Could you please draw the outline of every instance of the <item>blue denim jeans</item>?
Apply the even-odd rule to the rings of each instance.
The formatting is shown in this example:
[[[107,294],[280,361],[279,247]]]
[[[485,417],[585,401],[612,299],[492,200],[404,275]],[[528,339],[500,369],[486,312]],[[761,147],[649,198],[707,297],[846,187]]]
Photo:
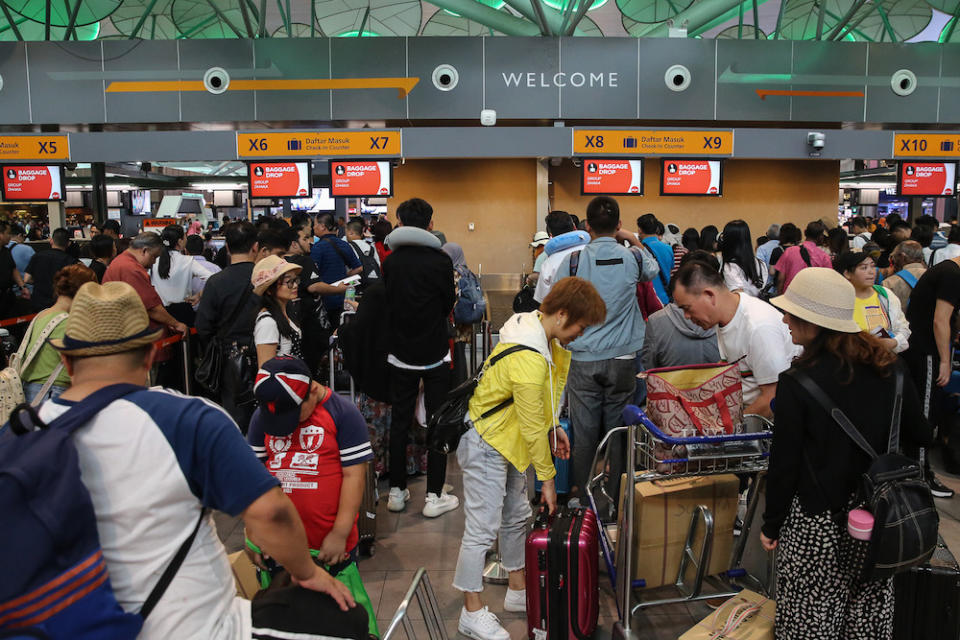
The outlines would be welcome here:
[[[28,403],[33,403],[35,396],[43,389],[43,383],[35,382],[23,384],[25,398]],[[47,393],[40,401],[43,401],[59,397],[67,388],[67,387],[54,384],[49,389]]]
[[[482,576],[487,551],[491,548],[499,532],[499,547],[503,569],[515,571],[525,567],[524,549],[526,534],[526,522],[532,512],[528,498],[526,477],[510,463],[495,449],[485,442],[472,425],[459,442],[457,456],[463,475],[465,529],[461,544],[453,585],[456,589],[466,592],[481,592],[483,588]]]

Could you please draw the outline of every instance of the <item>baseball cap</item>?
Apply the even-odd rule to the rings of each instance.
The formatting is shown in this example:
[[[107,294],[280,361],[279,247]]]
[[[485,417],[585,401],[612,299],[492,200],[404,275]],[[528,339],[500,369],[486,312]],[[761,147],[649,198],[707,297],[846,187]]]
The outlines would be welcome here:
[[[254,394],[259,405],[251,419],[251,430],[256,424],[264,433],[278,437],[289,436],[298,427],[301,405],[309,394],[312,379],[309,367],[300,359],[288,356],[278,356],[267,361],[257,372],[254,384]]]

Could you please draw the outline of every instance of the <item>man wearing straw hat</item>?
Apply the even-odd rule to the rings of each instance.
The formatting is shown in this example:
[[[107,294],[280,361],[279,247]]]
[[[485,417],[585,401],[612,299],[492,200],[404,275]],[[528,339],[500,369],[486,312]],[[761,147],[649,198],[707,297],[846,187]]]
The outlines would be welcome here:
[[[137,612],[191,530],[197,530],[187,556],[138,637],[144,639],[197,638],[231,640],[321,633],[336,638],[366,638],[367,621],[362,608],[356,608],[348,590],[310,560],[303,526],[292,503],[245,443],[235,423],[218,405],[167,390],[144,388],[161,331],[151,329],[148,314],[135,289],[125,282],[91,283],[82,286],[75,297],[63,338],[50,343],[60,351],[73,385],[60,398],[43,403],[39,416],[48,423],[86,401],[97,402],[96,393],[119,384],[136,385],[117,400],[111,402],[73,435],[84,483],[93,502],[101,545],[117,600],[128,612]],[[247,529],[262,543],[263,549],[289,570],[295,583],[306,589],[291,589],[278,620],[277,608],[236,598],[232,571],[210,515],[205,515],[210,508],[244,518]]]

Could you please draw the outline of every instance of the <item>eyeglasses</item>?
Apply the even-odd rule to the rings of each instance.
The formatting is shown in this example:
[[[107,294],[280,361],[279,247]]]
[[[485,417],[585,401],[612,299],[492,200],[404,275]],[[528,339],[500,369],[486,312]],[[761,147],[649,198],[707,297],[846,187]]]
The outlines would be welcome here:
[[[295,277],[284,278],[281,282],[281,284],[289,288],[297,288],[299,282],[299,278]]]

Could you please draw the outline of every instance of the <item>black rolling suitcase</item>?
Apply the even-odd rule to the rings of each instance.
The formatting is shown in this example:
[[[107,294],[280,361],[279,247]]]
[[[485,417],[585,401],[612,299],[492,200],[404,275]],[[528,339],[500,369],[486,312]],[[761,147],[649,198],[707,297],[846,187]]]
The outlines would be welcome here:
[[[894,578],[895,595],[894,640],[911,640],[921,638],[925,640],[957,640],[960,636],[960,569],[956,560],[941,538],[933,555],[927,563],[900,574]]]

